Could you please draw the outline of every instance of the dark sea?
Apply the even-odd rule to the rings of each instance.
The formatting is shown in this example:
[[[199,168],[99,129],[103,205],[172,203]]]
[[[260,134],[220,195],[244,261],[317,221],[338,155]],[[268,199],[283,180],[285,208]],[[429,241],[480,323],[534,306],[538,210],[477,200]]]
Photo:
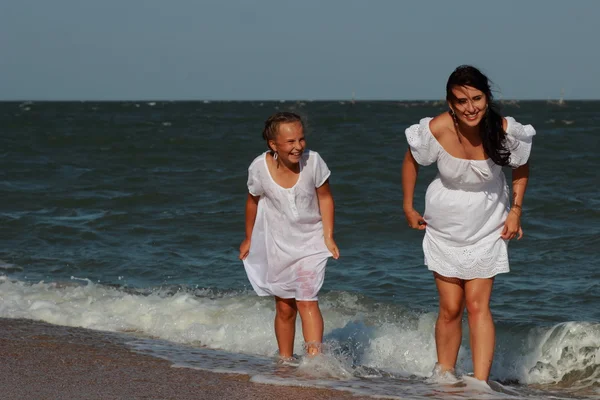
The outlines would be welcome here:
[[[132,350],[171,360],[174,366],[250,375],[252,382],[332,388],[382,398],[504,399],[600,398],[600,102],[505,102],[501,112],[535,128],[530,181],[523,208],[524,238],[509,245],[511,272],[497,277],[491,303],[498,336],[489,390],[466,378],[453,385],[428,380],[436,360],[434,333],[438,299],[432,275],[423,264],[422,232],[407,228],[402,211],[401,164],[406,147],[404,128],[445,110],[443,102],[165,102],[0,102],[0,318],[23,318],[130,335]],[[330,182],[336,205],[336,239],[342,253],[339,260],[330,259],[320,300],[325,322],[325,355],[283,368],[274,361],[277,348],[273,330],[274,301],[254,295],[237,254],[243,236],[247,169],[251,161],[267,148],[260,134],[264,121],[272,112],[294,110],[307,118],[307,146],[322,155],[332,172]],[[420,169],[415,205],[423,212],[425,189],[437,170],[434,166]],[[465,375],[472,371],[466,318],[457,370]],[[302,355],[301,329],[297,329],[296,353]]]

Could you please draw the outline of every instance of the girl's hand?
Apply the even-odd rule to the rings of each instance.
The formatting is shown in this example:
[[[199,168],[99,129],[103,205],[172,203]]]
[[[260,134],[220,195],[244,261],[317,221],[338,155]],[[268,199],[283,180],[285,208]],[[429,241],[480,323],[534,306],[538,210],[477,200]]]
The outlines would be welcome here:
[[[510,240],[516,237],[518,241],[522,238],[523,234],[520,221],[520,215],[515,212],[509,212],[508,216],[504,224],[504,227],[501,235],[502,239],[506,240]]]
[[[241,243],[240,247],[239,251],[240,249],[239,259],[241,260],[245,260],[249,253],[250,246],[251,242],[251,240],[247,238]]]
[[[340,255],[338,247],[333,238],[329,237],[325,237],[325,243],[328,249],[332,254],[334,259],[338,259]]]
[[[405,211],[405,216],[409,227],[415,229],[422,230],[426,229],[426,225],[427,225],[423,217],[414,209],[409,209],[411,210]]]

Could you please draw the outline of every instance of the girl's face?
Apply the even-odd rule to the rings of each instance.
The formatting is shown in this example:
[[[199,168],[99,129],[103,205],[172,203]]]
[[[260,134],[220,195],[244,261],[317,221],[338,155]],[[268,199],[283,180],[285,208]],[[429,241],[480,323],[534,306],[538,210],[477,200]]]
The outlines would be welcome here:
[[[449,102],[449,106],[453,109],[457,119],[464,124],[471,127],[477,126],[485,115],[487,108],[487,96],[482,91],[470,86],[455,86],[452,90],[455,99],[451,102]]]
[[[279,125],[276,139],[268,141],[271,147],[278,155],[280,161],[287,165],[291,165],[298,164],[305,149],[306,143],[302,125],[298,122],[293,122],[291,123],[283,123]]]

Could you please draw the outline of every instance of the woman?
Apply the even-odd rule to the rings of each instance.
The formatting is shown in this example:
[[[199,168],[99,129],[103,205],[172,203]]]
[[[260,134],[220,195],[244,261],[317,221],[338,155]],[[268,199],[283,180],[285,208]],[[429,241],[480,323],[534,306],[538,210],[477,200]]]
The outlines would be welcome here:
[[[510,117],[502,118],[495,108],[488,78],[473,66],[459,66],[449,77],[446,88],[449,110],[433,118],[425,118],[405,131],[409,147],[402,166],[403,206],[408,225],[412,228],[426,231],[423,243],[425,263],[433,273],[439,296],[439,315],[436,323],[435,335],[438,360],[434,373],[453,373],[462,339],[462,311],[467,307],[471,347],[475,379],[488,381],[495,345],[495,330],[489,304],[495,274],[509,272],[507,245],[509,240],[522,237],[521,221],[522,206],[529,175],[528,160],[535,131],[530,125],[523,126]],[[413,198],[419,165],[429,165],[437,161],[438,174],[426,190],[425,211],[423,217],[414,209]],[[503,171],[502,166],[512,166],[512,201]]]

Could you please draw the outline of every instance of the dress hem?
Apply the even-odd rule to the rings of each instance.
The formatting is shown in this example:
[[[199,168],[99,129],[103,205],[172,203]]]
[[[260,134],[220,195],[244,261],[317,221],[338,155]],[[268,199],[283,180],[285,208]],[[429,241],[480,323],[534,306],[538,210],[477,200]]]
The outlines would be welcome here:
[[[264,293],[258,294],[260,293],[255,293],[260,297],[278,297],[282,299],[294,299],[297,301],[318,301],[318,298],[302,299],[303,298],[291,297],[287,297],[277,296],[273,294]]]
[[[503,270],[498,271],[487,275],[479,276],[468,277],[460,276],[457,274],[450,275],[446,275],[433,267],[427,266],[429,271],[435,272],[436,273],[446,278],[455,278],[463,280],[484,279],[488,279],[496,276],[496,275],[508,273],[511,271],[509,269]]]

